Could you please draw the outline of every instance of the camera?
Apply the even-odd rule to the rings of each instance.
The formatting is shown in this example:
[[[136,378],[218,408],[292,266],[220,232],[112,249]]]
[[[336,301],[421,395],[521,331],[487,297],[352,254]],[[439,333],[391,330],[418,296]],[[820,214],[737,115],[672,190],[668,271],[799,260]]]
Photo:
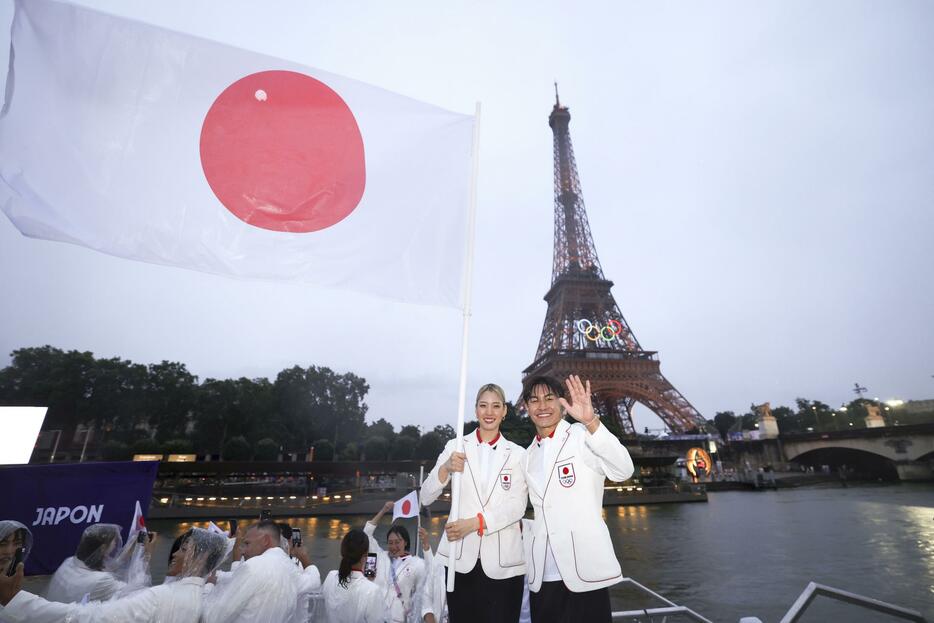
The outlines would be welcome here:
[[[260,515],[260,521],[269,520],[271,517],[271,510],[267,509],[262,509]]]
[[[291,545],[294,547],[302,547],[302,535],[300,530],[294,527],[291,534]]]

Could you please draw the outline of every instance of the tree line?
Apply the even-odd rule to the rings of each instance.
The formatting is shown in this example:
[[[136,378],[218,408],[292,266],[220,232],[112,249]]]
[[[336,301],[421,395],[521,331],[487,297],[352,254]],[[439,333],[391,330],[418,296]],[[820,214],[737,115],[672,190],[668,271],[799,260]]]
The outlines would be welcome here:
[[[281,370],[275,378],[199,379],[183,363],[166,361],[155,364],[141,364],[120,358],[97,358],[91,352],[65,351],[48,345],[13,350],[11,363],[0,371],[0,405],[49,407],[42,430],[60,430],[63,441],[73,439],[79,426],[92,428],[95,448],[105,460],[127,459],[138,453],[193,453],[223,460],[276,460],[287,454],[303,461],[313,447],[315,460],[397,460],[437,458],[447,440],[454,437],[453,427],[442,424],[424,432],[417,426],[407,425],[398,430],[383,417],[369,424],[364,420],[368,409],[365,400],[369,387],[365,379],[350,372],[340,374],[324,366],[295,366]]]
[[[126,459],[141,453],[191,453],[223,460],[275,460],[287,455],[303,461],[313,447],[315,460],[434,460],[446,442],[454,437],[454,428],[446,423],[427,430],[409,424],[397,429],[383,417],[367,424],[367,380],[350,372],[339,374],[324,366],[295,366],[281,370],[275,378],[199,379],[183,363],[166,361],[155,364],[141,364],[120,358],[97,358],[91,352],[65,351],[48,345],[13,350],[11,364],[0,370],[0,404],[48,406],[43,430],[61,430],[61,440],[72,440],[79,425],[93,429],[93,448],[106,460]],[[869,400],[857,399],[836,410],[821,401],[798,398],[795,408],[780,406],[771,409],[782,433],[863,427]],[[507,438],[525,448],[535,435],[533,423],[510,403],[501,430]],[[731,432],[755,429],[756,415],[752,405],[748,412],[719,411],[711,421],[725,440]],[[883,411],[888,423],[915,424],[911,416]],[[605,422],[616,435],[623,434],[616,422]],[[469,413],[465,433],[477,427]],[[930,421],[930,414],[918,421]]]

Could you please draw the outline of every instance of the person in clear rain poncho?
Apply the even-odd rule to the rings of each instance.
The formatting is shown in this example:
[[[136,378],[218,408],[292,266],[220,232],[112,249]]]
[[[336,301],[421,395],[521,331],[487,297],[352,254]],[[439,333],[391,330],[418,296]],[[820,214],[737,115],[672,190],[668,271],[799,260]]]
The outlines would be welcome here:
[[[101,602],[63,604],[49,601],[20,589],[23,578],[22,566],[14,577],[0,577],[0,621],[17,623],[199,623],[202,613],[203,589],[206,578],[214,572],[224,559],[227,548],[227,538],[196,527],[183,542],[173,558],[170,571],[178,578],[175,582],[140,590],[127,597]]]
[[[14,559],[16,550],[20,547],[25,548],[23,559],[24,562],[32,548],[33,538],[29,529],[23,524],[19,522],[11,520],[2,520],[0,523],[0,573],[7,573]]]
[[[262,520],[248,529],[241,540],[240,551],[244,559],[228,573],[218,576],[216,586],[205,597],[204,623],[299,623],[309,620],[308,596],[321,587],[320,572],[308,560],[303,548],[293,548],[293,552],[302,562],[303,569],[299,570],[280,545],[281,529],[274,521]]]
[[[136,551],[136,541],[124,548],[120,526],[113,524],[94,524],[85,529],[74,555],[63,562],[53,576],[46,594],[47,600],[65,603],[87,601],[101,601],[130,592],[134,588],[127,583],[127,574]],[[134,573],[134,581],[141,587],[149,584],[148,568],[146,573]]]

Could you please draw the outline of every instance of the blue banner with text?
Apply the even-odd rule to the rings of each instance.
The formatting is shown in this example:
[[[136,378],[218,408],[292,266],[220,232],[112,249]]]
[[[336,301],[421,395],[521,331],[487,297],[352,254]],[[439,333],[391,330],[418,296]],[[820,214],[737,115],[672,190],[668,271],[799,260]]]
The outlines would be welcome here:
[[[0,519],[11,519],[24,523],[33,534],[34,544],[26,562],[25,570],[28,575],[52,574],[67,557],[73,555],[84,530],[93,523],[112,523],[122,526],[125,540],[134,515],[135,503],[139,501],[145,517],[147,513],[159,462],[102,462],[94,463],[12,466],[0,469]]]

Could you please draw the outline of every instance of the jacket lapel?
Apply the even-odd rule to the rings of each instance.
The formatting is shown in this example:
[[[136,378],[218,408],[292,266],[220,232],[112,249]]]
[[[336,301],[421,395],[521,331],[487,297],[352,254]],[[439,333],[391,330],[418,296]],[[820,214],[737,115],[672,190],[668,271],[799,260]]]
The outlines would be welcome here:
[[[552,441],[548,446],[548,451],[545,457],[545,465],[546,469],[545,476],[545,488],[542,494],[542,499],[546,495],[553,476],[555,471],[555,464],[569,438],[570,432],[570,426],[563,418],[559,423]]]
[[[497,450],[492,458],[494,463],[491,467],[489,477],[485,485],[485,490],[486,498],[482,505],[485,506],[488,504],[494,490],[499,483],[500,475],[508,460],[511,453],[511,449],[505,448],[501,448],[498,452]]]
[[[523,468],[528,488],[540,497],[543,497],[543,489],[539,488],[539,484],[535,478],[530,473],[531,467],[535,461],[541,461],[540,454],[543,450],[537,446],[537,442],[534,441],[527,450],[523,460]]]
[[[479,470],[479,459],[477,447],[473,434],[464,437],[464,448],[467,459],[467,464],[465,472],[469,473],[469,477],[479,502],[483,499],[480,487],[482,483],[479,482],[480,475]]]

